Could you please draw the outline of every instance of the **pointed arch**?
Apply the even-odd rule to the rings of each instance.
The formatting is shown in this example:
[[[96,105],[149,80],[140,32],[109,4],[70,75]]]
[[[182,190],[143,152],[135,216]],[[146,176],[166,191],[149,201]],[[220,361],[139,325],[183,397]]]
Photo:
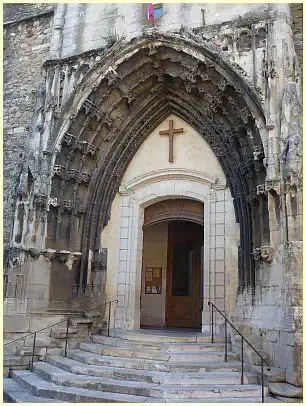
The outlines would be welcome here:
[[[203,40],[190,34],[157,34],[153,31],[151,36],[145,36],[115,47],[108,55],[89,71],[69,100],[48,142],[48,149],[53,156],[53,177],[50,188],[50,203],[47,248],[67,250],[71,252],[82,252],[80,283],[86,285],[86,267],[99,267],[100,239],[101,231],[110,218],[111,205],[120,185],[124,173],[129,163],[145,139],[170,113],[174,113],[195,128],[209,144],[221,164],[234,200],[236,219],[240,225],[239,278],[241,286],[254,285],[253,236],[255,232],[258,236],[255,241],[261,240],[264,231],[252,221],[252,214],[257,206],[251,203],[257,197],[257,188],[265,181],[264,152],[263,145],[256,121],[265,122],[265,115],[256,92],[233,66]],[[263,214],[267,215],[266,201],[263,200]],[[82,240],[76,237],[82,234]]]

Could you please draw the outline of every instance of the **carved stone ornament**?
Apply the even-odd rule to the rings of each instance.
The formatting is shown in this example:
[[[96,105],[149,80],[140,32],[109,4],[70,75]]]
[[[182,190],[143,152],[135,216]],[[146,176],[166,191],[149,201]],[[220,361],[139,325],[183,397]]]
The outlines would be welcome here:
[[[273,259],[274,253],[274,249],[269,246],[262,246],[259,248],[255,248],[253,251],[253,256],[255,261],[261,261],[261,260],[268,263],[271,263]]]
[[[61,264],[62,263],[66,263],[68,261],[71,254],[70,251],[60,250],[62,251],[57,252],[55,256]]]
[[[262,260],[268,263],[271,263],[273,259],[274,253],[274,249],[269,246],[262,246],[261,249],[261,256]]]
[[[18,266],[20,266],[24,264],[25,256],[25,252],[22,248],[16,247],[12,247],[9,251],[9,262],[11,267]]]
[[[76,138],[75,136],[67,132],[66,132],[63,137],[62,140],[62,144],[66,144],[68,146],[72,145]]]
[[[45,206],[47,203],[48,199],[46,195],[42,194],[35,194],[34,199],[34,203],[38,206]]]
[[[29,254],[31,257],[32,258],[35,260],[37,260],[38,259],[40,255],[40,251],[38,249],[34,248],[30,248],[27,250]]]
[[[42,254],[47,260],[52,261],[54,259],[56,252],[56,250],[54,249],[47,249],[41,252]]]
[[[63,209],[67,211],[72,211],[75,206],[75,202],[71,200],[64,200],[62,201]]]
[[[274,179],[272,180],[266,180],[266,190],[269,192],[273,191],[278,195],[280,195],[280,180]]]
[[[260,184],[262,185],[258,185],[257,188],[257,195],[265,195],[266,193],[265,184]]]
[[[168,199],[154,204],[146,208],[144,214],[144,222],[143,226],[144,228],[165,220],[169,220],[182,219],[189,221],[193,221],[197,223],[202,225],[204,220],[204,211],[203,204],[199,202],[185,199]]]
[[[303,259],[303,242],[301,241],[289,241],[287,244],[287,250],[288,256],[292,259],[290,260],[294,259],[302,263]]]
[[[260,146],[254,146],[254,153],[253,151],[254,160],[258,160],[263,158],[264,157],[264,153],[262,145],[258,145]]]
[[[61,177],[62,177],[62,176],[65,171],[65,167],[61,165],[54,165],[53,172],[53,174],[58,176]]]
[[[108,252],[107,248],[101,248],[100,252],[95,253],[95,263],[96,267],[100,270],[106,270],[107,268],[107,252]]]
[[[297,185],[293,183],[290,182],[292,181],[287,181],[285,184],[285,189],[286,193],[290,195],[293,198],[295,198],[298,190]]]
[[[259,261],[261,258],[261,248],[255,248],[253,251],[253,256],[255,261]]]

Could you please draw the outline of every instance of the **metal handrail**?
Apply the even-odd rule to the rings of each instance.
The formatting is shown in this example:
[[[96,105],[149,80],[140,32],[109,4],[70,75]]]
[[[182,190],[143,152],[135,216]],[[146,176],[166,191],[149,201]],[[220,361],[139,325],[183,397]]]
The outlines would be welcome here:
[[[32,372],[33,368],[34,358],[35,353],[36,341],[36,337],[37,333],[60,324],[66,322],[65,348],[64,354],[65,358],[67,356],[68,334],[69,325],[70,317],[68,317],[68,318],[54,324],[45,327],[41,329],[36,331],[4,344],[4,346],[8,345],[20,340],[23,340],[28,337],[32,335],[34,335],[33,343],[32,356],[30,364],[30,369]],[[82,311],[84,314],[97,309],[109,305],[108,316],[108,324],[107,335],[109,338],[110,330],[110,326],[111,308],[111,304],[115,302],[118,303],[118,299],[114,299],[116,300],[109,301],[93,308],[88,310],[84,310]]]
[[[267,362],[264,358],[253,346],[239,331],[221,311],[209,300],[208,304],[211,308],[211,324],[212,328],[211,333],[211,342],[214,343],[214,309],[216,309],[219,314],[224,318],[225,322],[225,330],[224,328],[225,336],[225,362],[229,361],[228,360],[227,341],[227,323],[236,331],[241,338],[241,384],[244,385],[244,356],[243,345],[244,341],[249,345],[256,354],[260,357],[261,361],[261,377],[262,375],[261,384],[262,389],[261,391],[262,403],[264,403],[264,363],[269,366]]]

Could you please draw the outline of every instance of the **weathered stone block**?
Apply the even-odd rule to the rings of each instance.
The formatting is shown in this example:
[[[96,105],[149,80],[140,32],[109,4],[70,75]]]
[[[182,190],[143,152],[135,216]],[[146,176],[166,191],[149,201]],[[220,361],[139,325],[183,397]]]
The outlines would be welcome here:
[[[28,332],[29,330],[30,323],[29,322],[30,317],[29,316],[21,315],[12,315],[8,316],[4,316],[3,320],[4,324],[5,332],[9,333],[22,332]]]
[[[264,378],[265,382],[285,382],[285,371],[280,368],[270,367],[264,366]],[[260,380],[261,378],[261,366],[254,366],[253,369],[257,374]]]
[[[295,333],[285,332],[280,332],[280,344],[291,346],[295,346],[296,342],[296,335]]]
[[[280,332],[276,330],[267,330],[265,334],[265,339],[273,343],[275,343],[279,342]]]
[[[297,387],[289,384],[287,383],[268,383],[268,388],[271,393],[275,395],[287,397],[292,398],[302,398],[303,396],[303,392],[302,388]]]
[[[290,369],[287,369],[286,372],[286,376],[285,376],[287,384],[288,383],[297,386],[303,386],[303,373],[302,369],[297,372]]]

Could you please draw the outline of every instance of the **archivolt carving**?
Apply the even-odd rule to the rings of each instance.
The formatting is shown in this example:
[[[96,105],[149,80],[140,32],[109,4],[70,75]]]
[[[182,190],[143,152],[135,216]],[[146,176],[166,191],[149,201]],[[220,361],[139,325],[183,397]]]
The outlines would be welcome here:
[[[144,228],[163,221],[176,220],[182,220],[191,221],[203,225],[204,223],[204,212],[203,203],[194,200],[182,199],[167,199],[154,204],[146,208],[144,214],[144,222],[143,226]]]
[[[251,204],[248,200],[249,192],[265,182],[265,170],[263,165],[255,166],[253,153],[262,158],[262,143],[254,118],[264,121],[262,109],[256,93],[237,70],[222,58],[217,48],[197,35],[185,30],[180,33],[163,35],[153,29],[140,38],[133,40],[128,44],[118,44],[84,76],[82,83],[70,98],[47,142],[48,154],[53,153],[53,165],[50,158],[44,169],[44,188],[55,172],[48,195],[37,192],[36,202],[46,208],[48,201],[60,203],[49,206],[49,235],[54,235],[53,239],[48,238],[48,248],[55,249],[82,251],[80,283],[86,283],[85,278],[89,252],[99,252],[101,230],[108,223],[112,203],[126,168],[140,146],[153,129],[173,112],[195,128],[209,144],[221,164],[233,196],[237,221],[240,225],[241,239],[239,261],[239,274],[241,286],[245,286],[253,281],[253,260],[250,255],[253,250]],[[91,174],[91,178],[75,184],[69,180],[82,174]],[[58,93],[53,88],[51,100],[58,105],[52,98]],[[255,232],[260,235],[262,231],[256,228]]]

